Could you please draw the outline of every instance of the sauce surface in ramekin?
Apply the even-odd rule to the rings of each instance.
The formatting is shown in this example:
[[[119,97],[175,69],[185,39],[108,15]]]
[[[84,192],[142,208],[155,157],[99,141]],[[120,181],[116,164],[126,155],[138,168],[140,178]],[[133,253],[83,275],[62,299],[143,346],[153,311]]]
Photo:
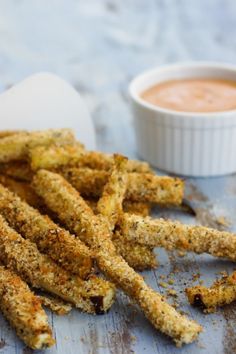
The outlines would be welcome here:
[[[142,99],[156,106],[176,111],[185,112],[198,112],[202,113],[207,112],[218,112],[236,110],[236,81],[208,78],[195,78],[191,79],[172,80],[161,82],[145,90],[141,95]]]

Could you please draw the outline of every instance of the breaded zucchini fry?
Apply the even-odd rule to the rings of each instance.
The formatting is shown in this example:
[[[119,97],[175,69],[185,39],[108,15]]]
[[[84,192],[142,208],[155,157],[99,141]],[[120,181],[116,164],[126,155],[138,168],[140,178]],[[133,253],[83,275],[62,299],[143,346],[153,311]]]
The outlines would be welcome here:
[[[1,266],[0,267],[0,309],[4,315],[16,331],[17,335],[23,340],[26,345],[33,349],[44,349],[52,346],[55,342],[52,336],[52,331],[48,323],[46,314],[41,305],[41,301],[30,290],[26,283],[22,281],[20,277]]]
[[[34,148],[30,152],[30,156],[31,166],[34,171],[41,169],[47,169],[52,170],[63,166],[67,166],[88,167],[93,169],[104,170],[108,171],[112,168],[113,162],[113,156],[105,153],[94,151],[87,151],[82,148],[84,147],[80,145],[70,146],[57,146],[53,145],[49,147],[42,146]],[[148,173],[153,173],[148,163],[134,160],[129,160],[127,164],[127,171],[131,172]]]
[[[157,264],[157,262],[155,254],[154,254],[152,249],[146,246],[131,242],[125,241],[124,240],[123,235],[122,235],[117,231],[113,234],[112,239],[112,241],[114,244],[116,248],[117,253],[121,255],[126,261],[129,265],[131,267],[139,271],[143,271],[143,270],[156,268]]]
[[[41,215],[39,211],[30,206],[9,190],[0,184],[0,212],[11,226],[25,238],[37,244],[38,249],[43,253],[47,254],[56,262],[65,269],[72,273],[77,274],[84,279],[91,273],[92,267],[92,262],[91,253],[87,246],[64,229],[55,224],[48,216]]]
[[[131,173],[133,174],[128,174],[128,183],[126,195],[126,199],[133,201],[138,201],[154,203],[162,205],[179,205],[182,203],[184,191],[184,183],[182,179],[165,176],[160,176],[149,174]]]
[[[50,309],[50,310],[58,315],[65,315],[69,313],[72,309],[72,305],[71,304],[60,299],[54,296],[47,294],[39,294],[41,295],[37,295],[37,296],[40,300],[43,306],[44,306]]]
[[[75,138],[72,130],[68,129],[51,129],[43,131],[25,132],[19,134],[12,135],[0,139],[0,162],[3,163],[15,160],[19,160],[26,159],[28,151],[32,148],[41,145],[48,146],[53,143],[61,145],[64,144],[70,144],[75,142]]]
[[[132,269],[124,260],[121,256],[117,255],[114,245],[111,240],[110,231],[107,225],[102,217],[95,216],[92,211],[76,190],[59,175],[45,170],[40,170],[34,178],[34,186],[38,194],[43,197],[46,203],[53,211],[57,213],[61,220],[66,224],[68,228],[74,231],[78,237],[83,237],[94,252],[96,260],[101,271],[106,275],[140,306],[146,316],[156,328],[173,338],[177,345],[191,342],[195,340],[202,328],[196,322],[192,321],[181,315],[171,306],[167,303],[161,295],[154,291],[145,283],[143,278]]]
[[[132,201],[154,203],[162,205],[179,205],[182,203],[184,187],[183,181],[181,179],[164,176],[159,176],[143,173],[128,173],[128,184],[125,199]],[[70,168],[66,167],[57,171],[85,197],[89,198],[100,197],[102,193],[105,184],[106,184],[110,174],[108,171],[94,170],[87,168]]]
[[[0,166],[0,173],[9,177],[13,178],[18,181],[29,182],[31,181],[33,176],[33,172],[30,167],[28,163],[24,161],[10,161],[12,162],[5,163],[1,163]]]
[[[126,191],[127,185],[127,173],[125,173],[127,164],[128,163],[128,159],[120,155],[114,155],[114,166],[111,174],[105,186],[104,187],[102,195],[97,204],[97,211],[104,217],[105,217],[109,224],[111,231],[113,230],[118,220],[123,214],[123,208],[122,206]]]
[[[212,254],[212,256],[224,258],[236,261],[236,239],[235,235],[229,232],[219,231],[218,230],[201,226],[197,226],[181,224],[180,222],[161,219],[153,219],[149,217],[144,218],[136,215],[125,213],[122,220],[120,222],[120,229],[126,240],[139,243],[151,247],[163,247],[169,250],[177,249],[195,252],[199,254],[204,253]]]
[[[114,167],[106,185],[104,187],[102,196],[99,200],[97,206],[98,213],[102,215],[109,224],[110,230],[113,231],[117,222],[123,216],[123,210],[122,206],[127,186],[127,173],[125,173],[128,161],[125,157],[118,155],[114,155]],[[142,270],[155,267],[156,263],[155,256],[150,248],[130,242],[125,242],[122,236],[118,231],[113,235],[112,240],[116,248],[117,253],[123,257],[131,267],[138,270]]]
[[[114,295],[114,287],[108,282],[98,277],[92,276],[85,282],[77,276],[74,276],[60,267],[47,256],[40,253],[35,245],[28,240],[23,239],[17,232],[10,228],[6,221],[0,215],[0,259],[6,266],[6,267],[20,275],[27,283],[36,288],[41,288],[60,297],[64,300],[70,302],[83,311],[90,313],[102,313],[107,311],[113,303]]]
[[[37,171],[39,169],[54,169],[58,168],[62,166],[73,166],[78,165],[79,161],[83,155],[84,150],[84,146],[79,143],[75,143],[77,144],[62,146],[52,145],[48,147],[42,146],[38,146],[33,148],[29,150],[29,157],[30,165],[33,171]]]
[[[234,272],[229,276],[225,276],[221,279],[215,282],[212,286],[208,288],[203,286],[196,286],[189,288],[185,290],[189,301],[191,305],[201,308],[205,313],[211,313],[215,311],[217,307],[223,306],[232,302],[236,300],[236,272]]]

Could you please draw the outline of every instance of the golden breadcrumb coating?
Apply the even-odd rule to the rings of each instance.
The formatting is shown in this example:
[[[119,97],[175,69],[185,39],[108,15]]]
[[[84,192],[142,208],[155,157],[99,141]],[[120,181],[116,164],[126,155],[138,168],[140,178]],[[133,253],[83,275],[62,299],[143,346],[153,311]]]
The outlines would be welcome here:
[[[195,252],[196,253],[208,253],[216,257],[221,257],[236,261],[236,239],[235,235],[229,232],[219,231],[218,230],[201,226],[186,225],[179,222],[161,219],[153,219],[149,217],[144,218],[136,215],[125,213],[120,222],[120,228],[125,239],[130,241],[135,242],[152,247],[163,247],[169,250],[177,249]]]
[[[178,205],[182,203],[184,187],[183,181],[179,179],[165,176],[160,176],[144,173],[128,173],[128,184],[125,199],[132,201],[154,203],[162,205]],[[110,174],[108,171],[100,170],[95,170],[87,168],[80,168],[66,167],[60,169],[58,172],[76,189],[85,197],[92,198],[100,197],[106,184]]]
[[[229,276],[225,276],[213,283],[213,285],[208,288],[203,286],[197,286],[191,287],[186,289],[186,294],[191,305],[201,308],[205,313],[211,313],[215,311],[217,307],[223,306],[232,302],[236,300],[236,272],[234,272]]]
[[[120,155],[114,155],[114,165],[110,176],[108,179],[107,183],[104,187],[102,195],[98,202],[97,207],[98,212],[103,216],[108,223],[111,231],[113,231],[119,218],[123,215],[123,202],[127,186],[127,174],[125,173],[128,160],[124,157]],[[138,270],[142,270],[155,267],[156,263],[155,256],[148,247],[132,243],[133,242],[124,242],[122,236],[118,231],[112,236],[112,240],[116,248],[117,253],[123,257],[131,267]]]
[[[150,203],[138,202],[133,202],[128,200],[124,200],[123,203],[123,211],[128,213],[133,214],[139,215],[145,217],[149,215],[151,210],[151,205]],[[85,199],[86,203],[88,204],[95,214],[97,214],[98,213],[97,208],[97,204],[98,200],[96,199]],[[42,199],[39,196],[40,200]]]
[[[42,199],[35,192],[31,186],[28,182],[19,181],[5,175],[0,175],[0,182],[3,186],[7,188],[16,194],[23,200],[27,202],[30,205],[40,210],[45,208],[45,205]]]
[[[123,236],[117,230],[112,237],[112,241],[116,247],[116,251],[122,256],[129,265],[131,267],[139,271],[156,268],[157,266],[157,262],[156,257],[152,249],[147,246],[142,245],[132,242],[124,241]]]
[[[41,145],[48,146],[51,144],[70,144],[75,142],[75,138],[72,130],[68,129],[50,129],[44,131],[24,132],[17,134],[4,137],[0,139],[0,163],[7,162],[14,160],[19,160],[26,159],[29,149]]]
[[[41,288],[60,297],[66,301],[70,302],[83,311],[90,313],[102,313],[107,311],[113,303],[114,297],[114,287],[108,282],[92,275],[86,282],[78,277],[71,274],[59,266],[46,255],[41,254],[38,250],[35,244],[25,239],[21,236],[9,226],[2,216],[0,216],[0,259],[7,267],[18,274],[28,283],[35,288]]]
[[[133,214],[139,215],[145,217],[150,215],[151,209],[151,205],[150,203],[140,202],[133,202],[128,200],[124,200],[123,203],[123,211],[128,213]]]
[[[13,135],[25,133],[27,131],[23,130],[1,130],[0,133],[0,138],[2,138]]]
[[[4,163],[0,163],[0,173],[9,177],[13,178],[18,181],[29,182],[31,181],[33,176],[33,172],[30,167],[28,163],[25,161],[9,161],[11,162]]]
[[[53,169],[57,168],[61,166],[73,166],[78,164],[78,159],[83,155],[84,147],[82,144],[76,143],[78,144],[62,146],[52,145],[48,147],[42,146],[38,146],[34,148],[29,150],[28,156],[31,167],[33,171],[37,171],[39,169]]]
[[[156,257],[151,248],[135,243],[124,240],[123,237],[115,237],[113,240],[115,244],[117,252],[121,254],[128,264],[134,268],[141,271],[147,269],[155,268],[157,264]],[[42,199],[37,195],[29,184],[25,182],[19,182],[6,176],[0,176],[0,182],[18,195],[22,199],[26,200],[28,204],[32,206],[40,209],[45,211],[46,208]],[[127,207],[138,212],[146,208],[146,210],[150,207],[144,203],[135,203],[127,202]],[[58,253],[53,251],[56,245],[53,245],[51,252],[47,247],[44,252],[50,256],[50,253],[52,253],[52,258],[57,262],[64,263],[62,262],[63,256],[62,258],[58,257]],[[86,201],[89,205],[89,206],[93,208],[94,212],[97,212],[97,201]],[[71,258],[68,269],[73,267],[75,269],[77,263],[75,258]],[[87,277],[86,272],[82,273],[80,268],[80,274],[78,273],[83,279],[86,275]],[[76,274],[76,270],[72,271]],[[48,243],[49,245],[49,241],[47,238]],[[76,251],[74,249],[74,254]],[[36,230],[36,227],[33,228]],[[69,236],[73,237],[72,235]]]
[[[126,199],[134,201],[138,201],[149,202],[158,204],[163,205],[179,205],[182,203],[184,191],[184,183],[182,179],[165,176],[160,176],[149,174],[131,173],[133,174],[128,174],[128,182],[126,195]]]
[[[105,186],[104,187],[102,195],[97,204],[97,208],[98,212],[108,221],[111,232],[114,228],[118,220],[123,213],[123,202],[125,195],[127,187],[127,173],[125,173],[127,164],[128,163],[128,159],[120,155],[114,155],[114,166],[111,174]]]
[[[9,177],[5,175],[0,175],[0,183],[5,187],[16,194],[22,200],[34,208],[35,208],[40,211],[41,214],[46,215],[47,215],[53,220],[54,220],[57,224],[58,220],[55,215],[45,204],[42,198],[41,198],[37,195],[29,182],[22,181]]]
[[[69,303],[64,301],[59,298],[56,297],[49,294],[39,294],[41,295],[37,295],[37,296],[40,300],[43,306],[44,306],[50,309],[50,310],[58,315],[65,315],[69,313],[72,309],[72,305]]]
[[[123,236],[117,231],[112,235],[112,240],[115,246],[116,250],[126,261],[130,266],[136,270],[141,271],[148,269],[156,268],[157,264],[156,256],[151,248],[147,246],[125,240]],[[130,210],[134,210],[140,214],[143,204],[144,204],[144,209],[148,210],[149,206],[144,203],[136,203],[127,202],[129,209],[130,205]],[[95,214],[97,214],[97,200],[86,200],[87,205],[88,204]]]
[[[94,169],[103,170],[109,170],[112,168],[113,162],[113,156],[111,155],[96,151],[87,151],[84,153],[84,157],[80,166],[82,166]],[[128,160],[127,167],[126,165],[126,170],[127,172],[148,173],[153,173],[153,172],[149,164],[146,162],[135,160]]]
[[[42,253],[48,254],[51,258],[65,269],[72,273],[77,274],[84,279],[91,273],[92,267],[92,262],[91,253],[87,246],[64,229],[55,224],[48,216],[41,215],[39,211],[30,206],[9,190],[0,184],[0,211],[11,226],[25,238],[37,244],[37,246]]]
[[[46,203],[53,211],[57,213],[60,219],[66,224],[68,228],[74,231],[78,237],[82,237],[93,250],[98,265],[101,271],[116,284],[140,306],[146,316],[156,328],[173,338],[176,344],[179,346],[185,343],[189,343],[196,339],[199,333],[202,329],[200,325],[177,312],[172,306],[165,302],[164,298],[158,293],[153,290],[145,283],[143,278],[132,269],[121,256],[117,255],[114,245],[112,242],[109,228],[103,217],[95,216],[90,208],[75,189],[59,175],[45,170],[40,170],[34,178],[34,186],[38,194],[43,197]]]
[[[68,145],[64,146],[59,146],[51,145],[50,147],[40,146],[32,149],[29,154],[29,158],[31,162],[31,166],[33,170],[43,169],[47,169],[51,170],[63,166],[67,166],[88,167],[93,169],[104,170],[111,170],[113,163],[113,156],[105,153],[94,151],[88,151],[84,150],[82,144],[78,144],[73,146]],[[127,167],[127,171],[132,172],[149,173],[153,173],[148,163],[134,160],[129,160]]]
[[[25,282],[21,280],[21,278],[12,272],[6,269],[2,266],[0,266],[0,310],[16,331],[17,335],[23,340],[26,345],[33,349],[44,349],[52,346],[55,342],[52,336],[52,331],[48,323],[47,316],[41,305],[41,301],[31,291]]]
[[[125,202],[151,203],[163,205],[179,205],[182,203],[184,188],[183,181],[179,179],[165,176],[158,176],[147,173],[128,173],[128,185],[125,198]],[[86,168],[69,167],[67,166],[54,171],[62,175],[86,198],[99,198],[110,175],[109,171]],[[5,164],[0,164],[0,173],[21,181],[31,182],[33,175],[33,173],[30,167],[26,162],[17,161],[13,161]]]

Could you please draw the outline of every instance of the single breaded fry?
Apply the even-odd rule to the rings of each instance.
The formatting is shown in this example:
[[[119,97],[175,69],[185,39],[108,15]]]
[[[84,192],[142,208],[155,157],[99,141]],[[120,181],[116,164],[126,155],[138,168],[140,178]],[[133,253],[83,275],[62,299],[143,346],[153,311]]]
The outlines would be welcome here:
[[[123,214],[123,210],[122,206],[126,191],[127,185],[127,173],[125,173],[127,164],[128,163],[128,159],[120,155],[114,155],[114,166],[110,176],[105,186],[104,187],[102,195],[97,204],[97,211],[104,217],[105,217],[109,224],[111,231],[113,230],[118,220],[121,216]]]
[[[104,170],[108,171],[112,168],[113,162],[113,156],[105,153],[94,151],[86,151],[80,144],[73,146],[58,146],[52,145],[48,147],[43,146],[37,147],[31,150],[29,155],[32,169],[35,171],[39,169],[47,169],[51,170],[65,166],[88,167],[93,169]],[[153,173],[148,163],[135,160],[129,160],[127,164],[127,171],[131,172],[148,173]]]
[[[124,200],[123,203],[123,211],[128,213],[133,214],[139,215],[144,217],[149,216],[151,209],[151,205],[150,203],[138,202],[133,202],[128,200]]]
[[[46,255],[41,254],[38,250],[35,244],[25,239],[21,236],[9,226],[2,216],[0,216],[0,259],[6,266],[6,267],[20,275],[27,283],[36,288],[41,288],[58,296],[64,300],[70,302],[83,311],[90,313],[102,313],[107,311],[113,303],[114,295],[114,287],[108,282],[98,277],[92,276],[86,281],[85,281],[61,268]]]
[[[52,311],[58,315],[65,315],[69,313],[72,309],[72,305],[69,303],[64,301],[59,298],[56,297],[49,294],[39,294],[41,295],[37,295],[37,296],[40,300],[43,306],[47,307],[48,308]]]
[[[18,181],[29,182],[31,182],[33,176],[33,172],[30,167],[28,163],[24,161],[13,161],[5,163],[0,163],[0,173],[9,177],[13,178]]]
[[[156,203],[162,205],[177,205],[181,204],[183,197],[184,185],[181,179],[164,176],[159,176],[143,173],[128,173],[128,184],[125,199],[132,201]],[[96,170],[85,168],[64,167],[58,171],[66,180],[72,184],[74,188],[78,190],[84,197],[92,198],[100,197],[103,191],[104,185],[106,184],[110,174],[108,171]]]
[[[1,130],[0,133],[0,139],[8,136],[19,134],[25,133],[27,131],[23,130]]]
[[[112,239],[112,241],[114,244],[116,248],[117,253],[121,255],[126,261],[129,265],[131,267],[139,271],[143,271],[143,270],[156,268],[157,264],[157,262],[155,254],[154,254],[152,249],[146,246],[131,242],[125,241],[124,240],[123,235],[122,235],[117,231],[113,234]]]
[[[124,213],[119,226],[125,240],[139,243],[151,247],[163,247],[169,250],[177,249],[195,252],[199,254],[203,253],[207,253],[217,257],[226,258],[236,262],[236,239],[235,235],[229,232],[220,231],[202,226],[197,226],[181,224],[180,222],[161,219],[153,219],[149,217],[144,218],[137,215],[133,215],[126,213]]]
[[[117,222],[123,215],[123,202],[127,186],[127,178],[126,167],[128,160],[124,157],[120,155],[114,155],[114,166],[110,176],[103,190],[102,196],[99,200],[97,206],[97,210],[105,219],[108,223],[111,231],[113,231]],[[135,269],[142,270],[155,267],[156,265],[156,261],[155,256],[150,248],[130,242],[125,242],[123,237],[118,231],[112,236],[112,240],[116,248],[117,253],[121,255],[126,260],[129,265]]]
[[[68,228],[74,231],[78,237],[82,237],[93,250],[98,265],[101,271],[106,275],[140,306],[146,316],[156,328],[173,338],[173,339],[178,346],[185,343],[189,343],[195,340],[201,330],[201,326],[181,315],[171,306],[167,303],[161,295],[154,291],[144,282],[143,278],[130,267],[121,256],[117,255],[114,245],[112,242],[109,228],[103,217],[95,216],[90,208],[75,189],[59,175],[45,170],[40,170],[34,178],[34,186],[38,194],[43,197],[46,203],[53,211],[57,213],[60,219],[66,224]]]
[[[39,211],[30,206],[9,190],[0,184],[0,212],[5,218],[11,227],[12,227],[24,237],[32,242],[36,243],[40,251],[47,254],[56,262],[65,269],[72,273],[77,274],[84,279],[91,273],[92,267],[92,262],[91,253],[87,246],[64,229],[55,224],[48,216],[41,215]]]
[[[208,288],[203,286],[196,286],[188,288],[185,290],[189,301],[191,305],[201,308],[205,313],[211,313],[215,311],[217,307],[223,306],[232,302],[236,300],[236,272],[234,272],[229,276],[225,276],[221,279],[215,282],[212,286]]]
[[[50,129],[45,131],[23,132],[20,134],[11,135],[0,139],[0,162],[3,163],[15,160],[19,160],[26,159],[29,149],[41,145],[48,146],[53,143],[61,145],[64,144],[70,144],[75,142],[75,138],[72,130],[68,129]]]
[[[29,150],[29,157],[30,165],[33,171],[37,171],[39,169],[54,169],[58,168],[62,166],[71,166],[78,165],[81,158],[82,158],[84,150],[84,146],[77,142],[76,144],[63,146],[52,145],[48,147],[42,146],[38,146],[33,148]]]
[[[182,203],[184,191],[184,182],[179,178],[175,178],[167,176],[160,176],[149,174],[131,173],[133,174],[128,174],[128,182],[126,195],[126,199],[133,201],[138,201],[154,203],[162,205],[179,205]]]
[[[1,266],[0,267],[0,310],[16,331],[17,335],[23,340],[26,345],[33,349],[44,349],[52,346],[55,342],[52,336],[52,331],[48,323],[46,314],[41,305],[41,301],[30,290],[26,283],[17,275]]]

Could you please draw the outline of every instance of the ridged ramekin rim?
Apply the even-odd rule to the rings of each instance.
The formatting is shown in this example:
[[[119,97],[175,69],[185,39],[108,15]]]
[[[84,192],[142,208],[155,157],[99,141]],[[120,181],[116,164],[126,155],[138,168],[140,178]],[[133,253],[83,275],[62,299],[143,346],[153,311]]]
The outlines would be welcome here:
[[[233,71],[236,75],[236,65],[226,63],[207,61],[191,61],[189,62],[182,62],[174,64],[162,65],[156,67],[145,71],[137,76],[130,82],[129,87],[129,92],[130,96],[135,103],[147,109],[157,113],[161,113],[168,114],[169,118],[170,117],[186,120],[185,119],[190,117],[195,120],[197,119],[201,120],[212,119],[219,121],[225,119],[231,119],[235,118],[236,122],[236,109],[232,110],[213,112],[188,112],[176,111],[151,104],[141,98],[139,94],[135,90],[135,85],[137,85],[137,82],[144,78],[156,73],[176,69],[184,70],[186,68],[213,68],[222,70],[226,70]]]

